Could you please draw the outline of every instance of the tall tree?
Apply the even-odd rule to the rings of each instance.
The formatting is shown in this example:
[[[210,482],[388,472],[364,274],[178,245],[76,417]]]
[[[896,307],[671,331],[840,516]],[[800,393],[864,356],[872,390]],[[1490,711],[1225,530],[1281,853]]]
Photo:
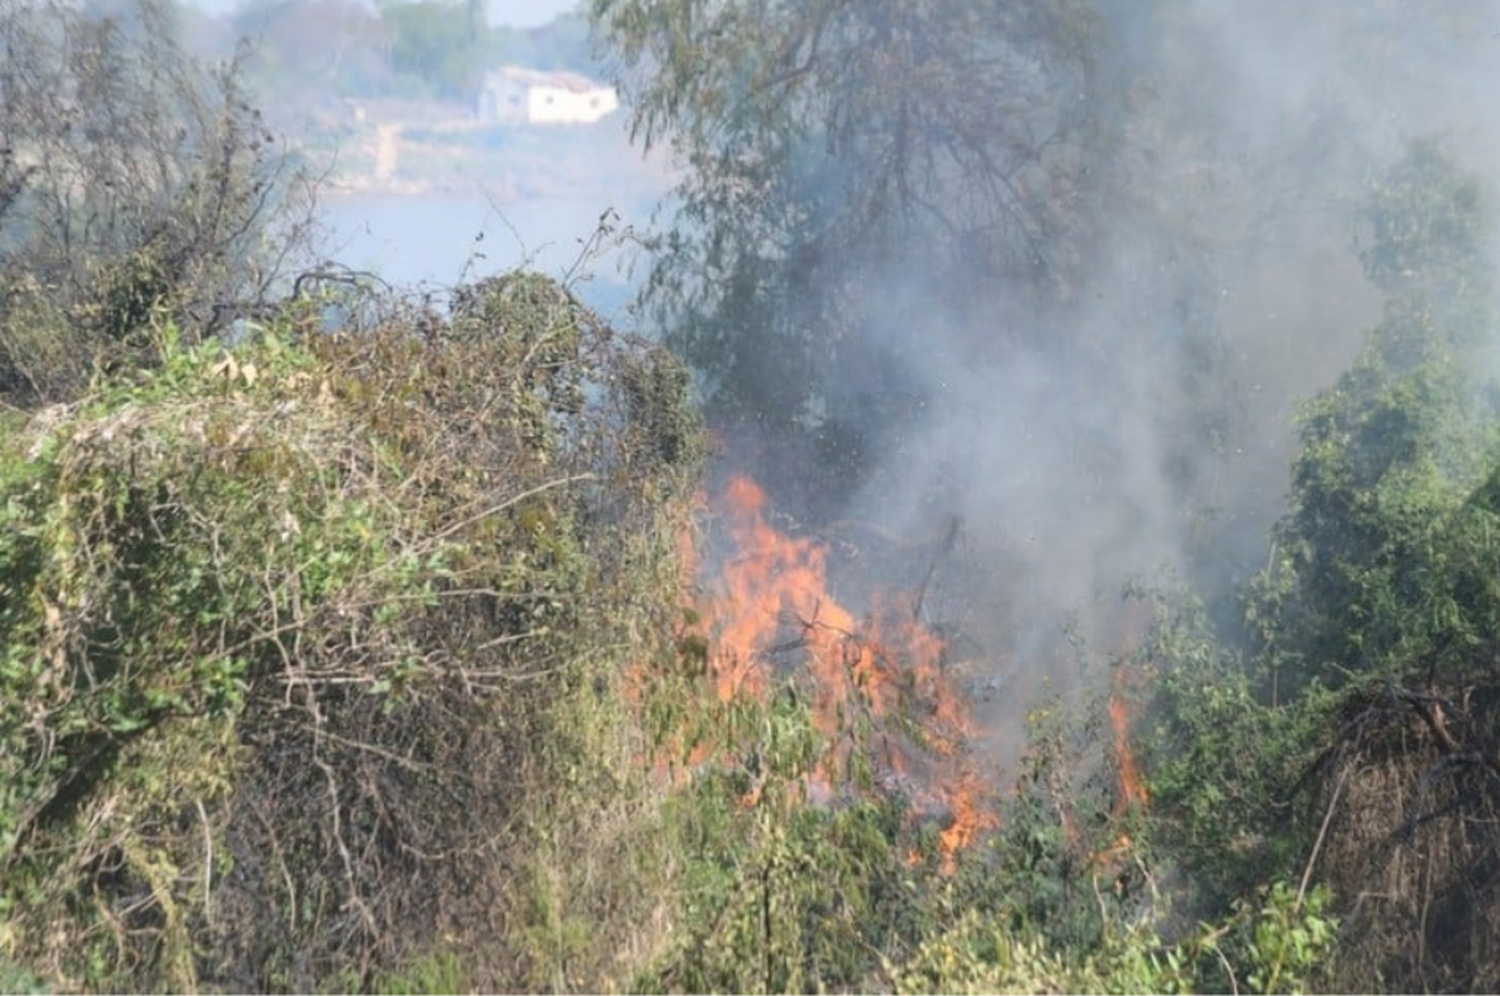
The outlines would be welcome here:
[[[381,21],[392,34],[391,63],[395,72],[418,82],[436,96],[453,99],[471,100],[477,95],[491,30],[476,15],[473,3],[462,3],[451,0],[388,0],[379,5]]]
[[[916,336],[871,349],[881,330],[933,304],[984,298],[986,288],[1013,278],[1054,290],[1066,286],[1081,253],[1083,222],[1093,178],[1088,169],[1103,135],[1095,17],[1083,0],[953,3],[946,0],[593,0],[592,21],[634,111],[633,134],[647,147],[668,144],[688,169],[678,189],[679,215],[661,244],[644,296],[672,340],[704,374],[712,399],[733,412],[781,422],[832,417],[876,425],[898,419],[914,399],[900,374],[903,350],[917,347]]]

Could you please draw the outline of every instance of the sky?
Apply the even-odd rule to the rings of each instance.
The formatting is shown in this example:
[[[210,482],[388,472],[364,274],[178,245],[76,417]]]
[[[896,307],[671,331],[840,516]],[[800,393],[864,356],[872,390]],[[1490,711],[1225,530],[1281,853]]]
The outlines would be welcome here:
[[[490,21],[496,25],[526,28],[540,26],[550,22],[558,16],[578,6],[577,0],[489,0]]]
[[[537,27],[548,23],[560,15],[578,6],[577,0],[487,0],[491,23],[495,25],[522,28]],[[185,4],[215,15],[226,13],[240,6],[241,0],[184,0]]]

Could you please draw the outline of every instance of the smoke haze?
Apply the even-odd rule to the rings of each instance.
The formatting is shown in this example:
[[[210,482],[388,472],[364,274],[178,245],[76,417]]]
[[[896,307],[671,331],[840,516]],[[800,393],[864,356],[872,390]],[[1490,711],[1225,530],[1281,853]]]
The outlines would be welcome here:
[[[882,429],[875,470],[850,493],[840,522],[867,523],[908,539],[907,575],[914,580],[934,558],[927,614],[962,635],[954,650],[984,658],[988,687],[1024,689],[1068,671],[1067,632],[1084,637],[1096,657],[1120,651],[1121,588],[1129,579],[1186,577],[1231,616],[1235,589],[1265,562],[1269,528],[1284,508],[1298,405],[1344,371],[1381,313],[1381,296],[1362,274],[1360,213],[1373,183],[1413,140],[1434,138],[1493,188],[1499,181],[1500,6],[1459,4],[1196,3],[1106,5],[1103,21],[1122,78],[1129,81],[1110,170],[1125,178],[1093,224],[1096,243],[1066,304],[1037,309],[1025,285],[995,288],[974,274],[975,307],[920,282],[871,281],[867,343],[887,355],[838,373],[857,380],[863,368],[899,367],[920,400],[908,417]],[[932,539],[950,515],[962,522],[962,540],[949,555]],[[871,562],[853,558],[844,584],[862,586]],[[834,528],[835,539],[858,548],[857,530]],[[844,391],[881,390],[879,385],[843,384]]]

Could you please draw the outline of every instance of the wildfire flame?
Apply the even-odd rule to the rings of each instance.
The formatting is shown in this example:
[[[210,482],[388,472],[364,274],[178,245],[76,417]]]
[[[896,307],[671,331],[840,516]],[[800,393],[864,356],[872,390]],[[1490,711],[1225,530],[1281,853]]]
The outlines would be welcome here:
[[[986,804],[983,782],[966,767],[963,748],[971,733],[966,704],[942,669],[945,641],[920,623],[911,599],[890,595],[860,619],[829,594],[827,547],[813,539],[790,537],[765,521],[766,494],[753,480],[737,476],[723,494],[728,530],[735,552],[713,583],[718,592],[702,609],[712,628],[709,670],[720,701],[767,696],[777,668],[795,666],[806,670],[815,723],[832,746],[812,795],[829,795],[841,753],[854,748],[840,741],[850,716],[861,710],[880,726],[871,760],[883,774],[899,782],[917,804],[935,807],[952,817],[939,839],[945,867],[952,868],[955,853],[996,821]]]
[[[1126,668],[1122,665],[1115,672],[1114,685],[1106,708],[1113,735],[1113,752],[1118,772],[1119,786],[1113,809],[1115,816],[1123,816],[1133,808],[1144,809],[1150,797],[1134,756],[1129,739],[1131,719]],[[1088,864],[1097,871],[1118,881],[1127,866],[1134,844],[1129,834],[1122,832],[1107,845],[1090,855]]]
[[[957,853],[997,824],[991,792],[968,763],[967,747],[973,732],[965,702],[944,667],[945,640],[921,624],[912,596],[889,593],[860,619],[830,595],[827,547],[815,539],[789,536],[766,521],[767,494],[752,479],[742,476],[731,479],[718,505],[734,552],[717,572],[706,576],[692,531],[686,529],[677,536],[680,569],[689,588],[695,580],[708,590],[695,599],[686,635],[707,651],[707,675],[721,704],[768,698],[779,673],[797,673],[799,690],[807,691],[815,724],[831,746],[823,764],[808,777],[804,798],[823,805],[841,796],[836,772],[856,746],[848,733],[848,717],[857,713],[876,721],[861,747],[886,788],[898,788],[911,800],[914,813],[938,814],[945,820],[937,836],[943,870],[954,870]],[[1120,665],[1106,706],[1119,785],[1112,811],[1119,817],[1148,805],[1149,793],[1130,744],[1132,673]],[[669,746],[652,762],[661,776],[676,781],[703,763],[722,762],[711,743],[695,742],[680,768],[682,752]],[[1088,855],[1087,864],[1112,876],[1120,872],[1134,849],[1131,837],[1123,833]],[[1065,805],[1058,812],[1070,845],[1080,836]],[[756,781],[741,801],[747,807],[762,805],[762,782]],[[922,852],[913,848],[906,856],[909,864],[921,864]],[[701,496],[696,503],[701,511],[711,504]]]
[[[1120,792],[1116,804],[1117,813],[1123,813],[1133,806],[1143,809],[1148,801],[1148,792],[1132,752],[1129,739],[1130,715],[1125,685],[1126,669],[1122,666],[1116,670],[1115,687],[1108,702],[1108,712],[1113,735],[1114,752],[1119,774]]]

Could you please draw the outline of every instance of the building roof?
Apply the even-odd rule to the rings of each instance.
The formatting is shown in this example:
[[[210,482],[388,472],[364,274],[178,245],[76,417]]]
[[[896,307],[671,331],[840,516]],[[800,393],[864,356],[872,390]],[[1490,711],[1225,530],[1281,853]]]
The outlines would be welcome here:
[[[528,86],[550,86],[578,93],[583,93],[607,88],[605,84],[597,82],[579,74],[565,71],[541,71],[513,65],[506,65],[485,74],[485,82],[486,86],[503,81]]]

